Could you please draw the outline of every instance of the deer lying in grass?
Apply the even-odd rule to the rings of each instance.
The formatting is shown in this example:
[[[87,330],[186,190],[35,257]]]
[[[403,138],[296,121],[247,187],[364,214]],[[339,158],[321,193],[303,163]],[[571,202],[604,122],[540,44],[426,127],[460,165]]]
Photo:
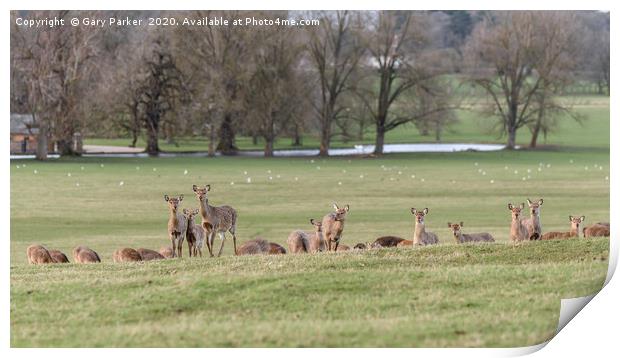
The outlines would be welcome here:
[[[195,216],[199,213],[199,209],[191,209],[193,210],[184,209],[183,212],[186,217],[187,221],[187,232],[186,236],[190,252],[190,256],[198,257],[199,254],[202,258],[202,248],[204,247],[205,239],[205,230],[200,226],[195,224]],[[210,231],[211,226],[207,223],[206,225],[208,226]]]
[[[326,250],[325,240],[324,239],[322,229],[322,223],[310,218],[310,222],[314,227],[315,231],[312,233],[300,230],[296,230],[290,233],[287,239],[287,243],[290,253],[314,253]]]
[[[529,207],[530,213],[530,218],[522,218],[521,220],[523,224],[527,229],[529,238],[531,240],[539,240],[542,235],[542,231],[540,219],[540,210],[543,203],[542,197],[538,202],[532,202],[528,197],[527,202]]]
[[[184,196],[182,194],[178,197],[169,197],[168,195],[164,195],[164,199],[168,204],[169,211],[168,228],[168,235],[172,243],[173,257],[175,256],[182,257],[182,246],[187,230],[187,221],[184,215],[178,210],[180,202],[182,201]]]
[[[165,258],[163,255],[156,251],[149,249],[143,248],[139,248],[136,250],[140,256],[142,261],[160,260]]]
[[[237,253],[236,240],[236,227],[237,213],[235,209],[227,205],[221,206],[213,206],[209,205],[207,192],[210,191],[210,185],[206,185],[203,189],[193,184],[193,190],[196,195],[200,205],[200,212],[202,219],[202,226],[204,231],[204,235],[207,240],[207,247],[212,258],[213,256],[213,242],[216,232],[221,240],[221,244],[217,257],[221,255],[226,236],[225,235],[226,231],[230,232],[233,237],[233,252]]]
[[[347,245],[343,244],[340,244],[337,249],[337,251],[347,251],[352,249]]]
[[[130,248],[121,248],[114,251],[113,256],[113,262],[117,263],[128,262],[135,262],[142,261],[142,258],[139,252],[134,249]]]
[[[97,263],[101,262],[99,255],[94,251],[87,247],[83,246],[78,246],[73,249],[73,259],[75,263]]]
[[[574,216],[569,216],[569,222],[571,223],[571,227],[569,232],[548,232],[541,236],[541,240],[564,239],[575,237],[579,237],[579,227],[582,222],[585,221],[585,216],[578,217]]]
[[[335,211],[324,216],[322,220],[322,227],[324,238],[327,244],[327,251],[332,251],[332,243],[336,244],[334,245],[334,251],[337,251],[344,227],[345,218],[349,210],[349,206],[348,204],[342,208],[339,208],[335,202],[333,205]]]
[[[521,219],[521,211],[525,206],[523,202],[519,207],[513,206],[513,204],[509,203],[508,208],[511,212],[512,220],[510,230],[510,237],[511,241],[516,242],[520,241],[529,240],[530,238],[527,227],[526,227]]]
[[[44,246],[40,245],[30,245],[26,250],[28,262],[30,264],[44,264],[55,263],[49,252]]]
[[[159,251],[159,254],[164,257],[164,258],[169,259],[174,257],[174,252],[172,248],[173,247],[166,246],[168,247],[161,247]]]
[[[286,253],[283,247],[277,244],[268,242],[267,240],[260,238],[255,238],[257,239],[250,240],[246,242],[240,246],[236,253],[238,255],[247,255],[270,254],[281,254]],[[284,252],[281,251],[284,250]]]
[[[599,222],[599,223],[586,227],[585,226],[583,230],[584,238],[595,237],[609,237],[610,235],[610,227],[609,223],[603,223]]]
[[[398,244],[404,241],[406,241],[405,240],[399,237],[393,236],[384,236],[377,238],[373,243],[373,244],[377,244],[381,247],[394,247],[398,246]]]
[[[416,210],[415,208],[411,208],[411,212],[415,217],[415,224],[414,235],[413,239],[409,245],[409,240],[405,240],[400,242],[398,246],[421,245],[428,245],[437,244],[439,241],[437,235],[431,232],[426,232],[425,227],[425,217],[428,213],[428,207],[421,211]]]
[[[379,243],[375,242],[367,242],[365,243],[358,243],[352,248],[355,250],[378,249],[382,248],[382,247]]]
[[[461,230],[463,226],[463,222],[461,220],[460,224],[456,223],[452,224],[453,223],[448,222],[448,227],[452,229],[453,235],[456,243],[477,242],[495,242],[494,238],[488,233],[463,234]]]
[[[54,262],[55,263],[69,263],[69,261],[67,257],[64,253],[59,250],[48,250],[48,251]]]

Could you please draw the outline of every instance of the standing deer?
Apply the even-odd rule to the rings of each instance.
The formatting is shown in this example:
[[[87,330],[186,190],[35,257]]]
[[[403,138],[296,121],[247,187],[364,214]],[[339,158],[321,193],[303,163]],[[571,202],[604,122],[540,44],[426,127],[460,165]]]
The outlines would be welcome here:
[[[414,235],[412,245],[426,245],[437,244],[439,241],[437,235],[431,232],[425,232],[425,217],[429,210],[426,208],[421,211],[416,210],[415,208],[411,208],[411,212],[415,217],[415,224]],[[405,246],[402,241],[399,246]]]
[[[335,244],[334,251],[337,251],[338,247],[344,227],[344,222],[347,214],[349,210],[349,206],[348,204],[342,208],[339,208],[335,202],[333,205],[335,211],[324,216],[322,222],[322,227],[325,240],[327,244],[327,251],[331,251],[332,247],[332,242],[336,243]]]
[[[460,224],[456,223],[452,224],[453,223],[448,222],[448,227],[452,229],[454,238],[456,243],[475,242],[495,242],[494,238],[488,233],[463,234],[461,230],[463,226],[463,222],[461,220]]]
[[[173,258],[175,256],[182,257],[182,244],[187,231],[187,221],[184,215],[178,211],[179,205],[184,196],[182,194],[178,197],[169,197],[168,195],[164,195],[164,199],[168,204],[169,209],[168,230],[169,239],[172,241]]]
[[[521,211],[524,209],[525,205],[523,202],[519,207],[513,206],[513,204],[509,203],[508,208],[511,212],[512,220],[510,230],[510,238],[512,242],[520,241],[529,240],[530,238],[527,227],[524,224],[520,217],[521,215]]]
[[[310,222],[314,227],[316,232],[312,233],[299,230],[291,232],[287,240],[287,244],[289,248],[289,253],[313,253],[325,251],[326,247],[322,229],[322,223],[310,218]]]
[[[183,212],[186,217],[187,221],[187,233],[186,237],[187,239],[190,252],[190,256],[194,256],[195,257],[199,255],[202,257],[202,248],[204,247],[205,237],[205,231],[202,227],[195,224],[195,216],[199,213],[199,209],[194,209],[190,210],[184,209]]]
[[[30,245],[27,249],[27,256],[29,264],[46,264],[55,262],[49,252],[44,246],[38,245]]]
[[[579,227],[582,222],[585,221],[585,216],[578,217],[570,215],[569,217],[569,221],[571,224],[571,228],[569,232],[548,232],[541,236],[541,240],[564,239],[574,237],[579,237]]]
[[[529,240],[539,240],[542,235],[542,231],[540,219],[540,208],[544,202],[542,198],[537,202],[532,202],[528,197],[527,201],[530,211],[531,218],[522,218],[521,220],[526,227],[528,232]]]
[[[206,185],[203,189],[193,184],[193,189],[200,203],[200,212],[202,219],[202,225],[207,241],[207,246],[211,257],[213,257],[213,243],[216,232],[220,235],[221,245],[217,256],[220,256],[223,248],[226,236],[225,235],[226,231],[229,231],[233,237],[234,253],[237,254],[236,239],[236,227],[237,213],[235,209],[227,205],[221,206],[213,206],[209,205],[207,192],[210,191],[210,185]]]

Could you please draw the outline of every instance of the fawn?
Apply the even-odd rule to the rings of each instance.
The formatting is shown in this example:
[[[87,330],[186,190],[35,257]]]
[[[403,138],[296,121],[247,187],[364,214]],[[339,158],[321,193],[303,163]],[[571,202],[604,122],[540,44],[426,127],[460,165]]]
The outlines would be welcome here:
[[[541,238],[542,232],[541,224],[540,219],[540,209],[543,203],[542,197],[538,202],[532,202],[528,197],[527,201],[530,211],[531,218],[522,218],[521,220],[523,224],[527,227],[528,235],[530,240],[537,240]]]
[[[437,244],[439,241],[437,235],[431,232],[425,232],[425,217],[429,211],[427,207],[421,211],[416,210],[415,208],[411,208],[411,212],[415,217],[415,223],[414,236],[413,240],[412,245],[426,245]],[[401,246],[405,246],[401,241]]]
[[[178,211],[179,205],[184,196],[182,194],[178,197],[169,197],[168,195],[164,195],[164,199],[168,204],[169,211],[168,228],[168,235],[172,243],[173,257],[175,256],[182,257],[182,244],[187,231],[187,221],[184,215]]]
[[[195,216],[199,213],[199,209],[194,209],[190,210],[184,209],[183,212],[186,217],[187,221],[187,239],[190,252],[190,256],[197,257],[198,253],[202,258],[202,248],[204,247],[205,235],[205,231],[202,227],[195,224]]]
[[[163,255],[156,251],[150,249],[142,248],[141,248],[136,249],[136,250],[140,256],[142,261],[158,260],[166,258]]]
[[[124,262],[133,262],[142,261],[142,258],[139,252],[134,249],[130,248],[122,248],[114,251],[113,256],[113,262],[117,263]]]
[[[64,253],[59,250],[48,250],[49,253],[54,263],[69,263],[69,261],[67,257]]]
[[[343,208],[339,208],[335,202],[333,205],[335,211],[324,216],[322,222],[322,227],[325,240],[327,244],[327,251],[331,251],[332,247],[332,242],[335,243],[334,251],[337,251],[338,247],[344,227],[344,222],[347,214],[349,210],[349,204],[345,205]]]
[[[574,237],[579,237],[579,227],[582,222],[585,221],[585,216],[578,217],[573,215],[569,216],[569,221],[571,224],[571,228],[569,232],[548,232],[541,236],[542,241],[543,240],[560,239],[564,239]]]
[[[225,235],[226,231],[230,232],[233,237],[233,248],[236,255],[237,250],[236,243],[236,227],[237,213],[235,209],[227,205],[221,206],[213,206],[209,205],[207,192],[210,191],[210,185],[207,184],[203,189],[193,184],[193,190],[196,195],[200,205],[200,212],[202,219],[202,225],[205,236],[207,240],[207,247],[212,258],[213,256],[213,241],[216,233],[220,235],[221,244],[217,257],[221,255],[226,236]]]
[[[94,251],[87,247],[83,246],[78,246],[73,249],[73,258],[75,263],[97,263],[101,262],[99,255]]]
[[[325,251],[326,246],[322,231],[322,223],[310,218],[310,223],[314,226],[315,232],[313,233],[297,230],[290,233],[287,242],[290,253],[301,253],[305,252],[310,253]]]
[[[531,239],[527,228],[524,224],[520,217],[521,215],[521,211],[524,209],[525,205],[523,202],[520,206],[513,206],[513,204],[509,203],[508,208],[511,212],[512,220],[510,230],[510,240],[514,242],[528,240]]]
[[[494,238],[488,233],[463,234],[461,230],[463,226],[463,222],[461,220],[460,224],[456,223],[452,224],[453,223],[448,222],[448,227],[452,229],[454,238],[456,243],[475,242],[495,242]]]

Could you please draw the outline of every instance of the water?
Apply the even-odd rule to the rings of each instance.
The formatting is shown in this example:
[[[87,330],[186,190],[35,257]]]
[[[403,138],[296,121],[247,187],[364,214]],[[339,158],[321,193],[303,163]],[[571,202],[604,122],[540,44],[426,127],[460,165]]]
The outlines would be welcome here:
[[[415,144],[388,144],[384,145],[384,153],[441,153],[471,151],[497,151],[505,149],[505,145],[497,144],[455,143],[417,143]],[[356,145],[350,148],[329,149],[329,156],[367,155],[373,153],[375,145]],[[307,157],[316,156],[320,153],[318,149],[301,149],[297,150],[274,150],[274,157]],[[149,156],[145,153],[93,153],[81,155],[85,157],[114,158],[144,158]],[[186,153],[160,153],[159,157],[203,157],[209,154],[206,152],[190,152]],[[239,151],[237,156],[244,157],[263,157],[264,151]],[[34,159],[35,155],[11,155],[9,159]],[[47,157],[54,159],[60,157],[56,154],[52,154]]]

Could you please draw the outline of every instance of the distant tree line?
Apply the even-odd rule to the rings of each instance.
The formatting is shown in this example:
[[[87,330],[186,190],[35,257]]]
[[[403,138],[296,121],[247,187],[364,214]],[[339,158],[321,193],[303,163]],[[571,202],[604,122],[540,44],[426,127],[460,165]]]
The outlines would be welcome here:
[[[75,132],[109,136],[130,136],[133,147],[142,135],[146,138],[146,151],[153,156],[160,152],[159,140],[173,144],[182,136],[203,137],[209,144],[209,155],[236,153],[236,138],[241,135],[264,141],[264,156],[272,156],[276,139],[290,137],[293,145],[301,145],[305,135],[318,136],[320,156],[327,156],[333,138],[358,139],[371,132],[375,137],[375,154],[383,154],[386,133],[406,124],[415,125],[422,135],[433,135],[436,141],[457,119],[455,112],[465,102],[498,120],[497,132],[507,137],[507,148],[515,148],[517,130],[527,128],[531,135],[530,146],[536,147],[539,136],[554,130],[560,118],[581,119],[566,102],[557,98],[578,81],[594,82],[600,94],[609,94],[609,13],[589,11],[263,11],[38,11],[11,12],[11,111],[32,114],[39,128],[38,159],[47,158],[47,140],[55,142],[61,155],[77,154],[71,144]],[[127,16],[141,18],[152,16],[245,18],[252,16],[266,18],[320,18],[320,26],[294,27],[201,26],[197,27],[88,27],[24,28],[15,24],[16,17],[57,18]],[[472,96],[457,88],[474,87],[482,95]]]

